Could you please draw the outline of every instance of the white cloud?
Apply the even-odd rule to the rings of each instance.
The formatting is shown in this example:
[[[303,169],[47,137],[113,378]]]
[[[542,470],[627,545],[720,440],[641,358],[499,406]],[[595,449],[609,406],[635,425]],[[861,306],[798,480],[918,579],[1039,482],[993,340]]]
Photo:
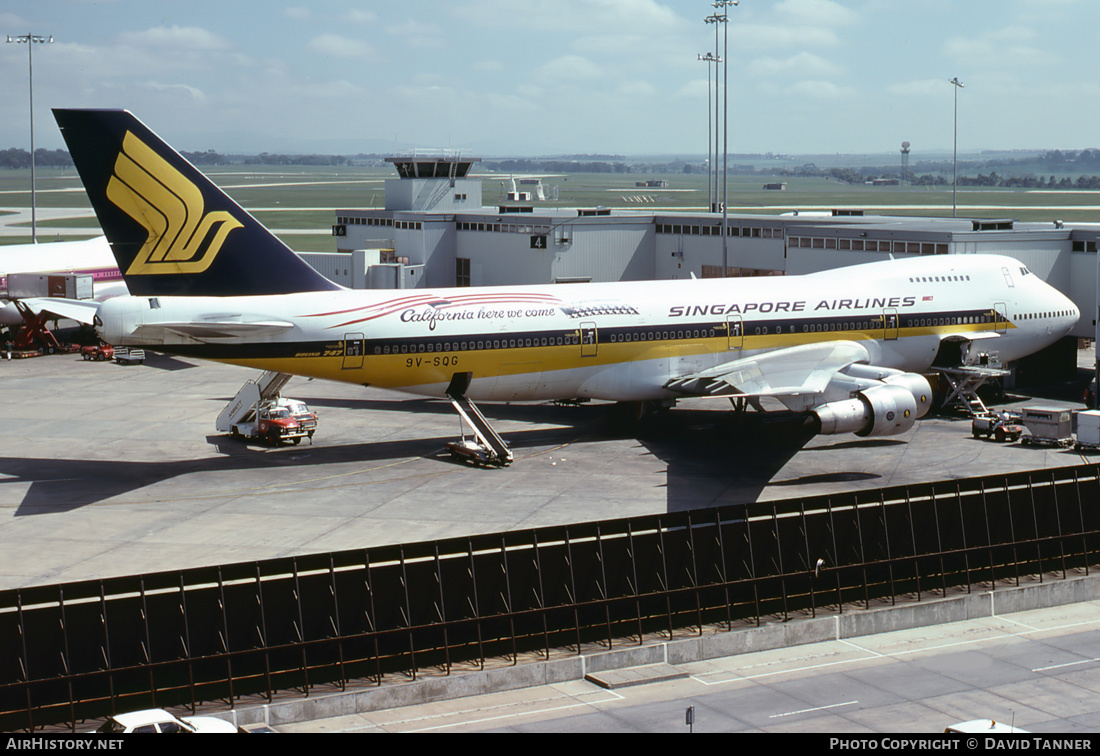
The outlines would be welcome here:
[[[602,73],[600,68],[584,57],[575,55],[567,55],[550,61],[537,68],[535,72],[535,79],[549,86],[593,81],[601,78]]]
[[[691,100],[703,100],[708,97],[713,98],[713,82],[709,82],[704,79],[697,79],[688,82],[676,92],[676,97]]]
[[[859,20],[859,14],[844,6],[832,0],[783,0],[774,6],[776,13],[802,25],[835,27],[854,23]]]
[[[954,60],[976,66],[986,66],[992,68],[1028,66],[1040,65],[1055,61],[1052,57],[1033,44],[1036,40],[1036,35],[1033,29],[1017,26],[1010,26],[997,29],[992,29],[972,37],[956,36],[949,39],[944,45],[944,52]]]
[[[856,91],[850,87],[843,87],[829,81],[808,80],[797,83],[788,88],[788,92],[794,95],[809,97],[821,100],[831,100],[856,96]]]
[[[153,81],[141,82],[140,86],[154,91],[171,93],[182,92],[188,96],[194,102],[199,103],[203,103],[207,102],[208,98],[205,92],[196,87],[184,84],[169,84]]]
[[[306,45],[306,49],[331,57],[346,59],[369,59],[375,56],[374,48],[364,40],[350,38],[335,34],[327,33],[312,38]]]
[[[844,75],[844,68],[825,59],[807,52],[802,52],[784,59],[766,57],[753,60],[749,66],[749,77],[790,77],[835,78]]]
[[[616,34],[642,34],[648,36],[658,36],[687,28],[695,21],[694,16],[683,17],[666,5],[654,0],[525,0],[520,7],[512,0],[468,0],[449,10],[454,15],[480,27],[491,28],[514,28],[518,13],[522,18],[524,28],[542,33],[549,31],[614,30]],[[703,3],[698,13],[705,14],[707,3]]]
[[[634,81],[626,82],[618,87],[617,94],[628,98],[647,99],[652,97],[658,92],[648,81],[642,80],[636,80]]]
[[[174,25],[170,27],[160,26],[137,32],[124,32],[118,35],[119,43],[136,47],[150,48],[160,51],[171,49],[191,51],[207,51],[226,50],[230,48],[229,42],[223,37],[198,27],[182,27]]]
[[[839,46],[840,40],[833,30],[809,26],[793,26],[758,24],[733,24],[730,29],[730,44],[731,52],[739,50],[745,51],[766,50],[773,53],[776,49],[791,48],[829,48]]]
[[[0,13],[0,27],[6,30],[19,29],[26,29],[29,23],[23,18],[12,13]]]
[[[359,24],[372,24],[377,22],[378,16],[374,12],[356,9],[348,12],[345,17],[349,22]]]
[[[886,87],[886,91],[891,94],[906,97],[938,97],[950,95],[951,86],[948,79],[945,77],[941,79],[924,79],[892,84]]]

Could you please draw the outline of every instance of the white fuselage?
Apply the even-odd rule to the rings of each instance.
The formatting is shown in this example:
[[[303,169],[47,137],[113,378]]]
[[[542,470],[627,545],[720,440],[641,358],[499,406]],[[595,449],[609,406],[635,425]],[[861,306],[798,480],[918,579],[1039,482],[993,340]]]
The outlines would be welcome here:
[[[456,374],[468,374],[466,395],[473,399],[504,400],[591,398],[630,401],[671,398],[668,381],[745,357],[800,345],[832,341],[855,341],[866,347],[872,365],[914,372],[927,371],[944,340],[981,341],[983,348],[1007,362],[1037,351],[1065,335],[1080,315],[1071,301],[1010,258],[961,254],[881,262],[801,276],[420,290],[353,290],[250,297],[122,297],[105,302],[99,310],[100,336],[110,344],[139,346],[264,369],[375,386],[430,396],[443,396]]]
[[[6,279],[11,274],[30,273],[91,275],[93,280],[93,299],[100,302],[113,297],[127,295],[128,291],[106,238],[101,236],[86,240],[69,242],[57,242],[0,246],[0,289],[7,290]],[[17,325],[23,322],[22,316],[11,303],[0,304],[0,325]]]

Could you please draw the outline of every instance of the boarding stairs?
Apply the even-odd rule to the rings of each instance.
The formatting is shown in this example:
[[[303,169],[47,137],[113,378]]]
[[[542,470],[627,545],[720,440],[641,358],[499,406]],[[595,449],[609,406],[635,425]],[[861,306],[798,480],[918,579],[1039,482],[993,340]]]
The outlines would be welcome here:
[[[460,416],[460,441],[447,443],[447,447],[451,454],[466,461],[489,466],[507,466],[513,461],[513,455],[507,444],[489,423],[471,400],[463,395],[455,392],[448,392],[448,398]],[[478,442],[466,438],[465,425],[469,425]]]
[[[281,390],[291,378],[291,374],[272,371],[265,371],[258,379],[246,381],[234,398],[221,412],[216,421],[216,429],[220,432],[230,433],[235,425],[251,420],[258,406],[262,402],[278,398]]]

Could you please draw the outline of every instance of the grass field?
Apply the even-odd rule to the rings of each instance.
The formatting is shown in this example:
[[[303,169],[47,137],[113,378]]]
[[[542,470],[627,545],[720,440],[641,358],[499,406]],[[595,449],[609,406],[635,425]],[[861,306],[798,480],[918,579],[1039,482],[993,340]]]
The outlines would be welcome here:
[[[207,174],[238,202],[297,251],[334,251],[336,247],[331,231],[337,209],[384,207],[384,180],[396,176],[391,167],[241,166],[212,167]],[[801,209],[860,208],[889,215],[951,216],[951,187],[877,187],[851,185],[816,177],[811,178],[729,174],[729,212],[771,214]],[[708,203],[707,175],[671,174],[610,174],[572,173],[541,175],[549,197],[556,188],[557,201],[535,202],[546,207],[606,207],[646,211],[705,210]],[[1100,192],[1007,190],[966,187],[957,192],[958,216],[1044,221],[1090,222],[1100,220]],[[39,240],[88,238],[99,232],[75,170],[39,169],[36,176]],[[29,171],[0,170],[0,219],[18,209],[30,208]],[[503,200],[503,192],[509,188],[509,174],[483,175],[483,202],[491,208]],[[0,244],[30,242],[29,221],[14,226],[27,229],[26,235],[0,235]],[[665,180],[666,188],[639,188],[636,181]],[[786,182],[786,191],[765,191],[763,185],[770,182]]]

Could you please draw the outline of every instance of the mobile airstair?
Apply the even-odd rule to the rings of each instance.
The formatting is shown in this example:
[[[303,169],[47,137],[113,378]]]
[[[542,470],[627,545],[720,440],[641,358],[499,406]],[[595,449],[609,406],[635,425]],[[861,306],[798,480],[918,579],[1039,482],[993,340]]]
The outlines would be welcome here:
[[[265,371],[258,379],[246,381],[234,398],[221,412],[216,421],[216,429],[220,432],[227,433],[232,431],[234,426],[250,421],[257,410],[260,403],[277,398],[281,390],[291,378],[291,374],[272,371]]]
[[[513,455],[507,444],[489,423],[471,400],[461,394],[448,392],[448,398],[460,416],[460,440],[447,443],[447,450],[456,458],[474,464],[500,467],[509,465],[513,460]],[[476,440],[467,437],[464,426],[469,426]]]

